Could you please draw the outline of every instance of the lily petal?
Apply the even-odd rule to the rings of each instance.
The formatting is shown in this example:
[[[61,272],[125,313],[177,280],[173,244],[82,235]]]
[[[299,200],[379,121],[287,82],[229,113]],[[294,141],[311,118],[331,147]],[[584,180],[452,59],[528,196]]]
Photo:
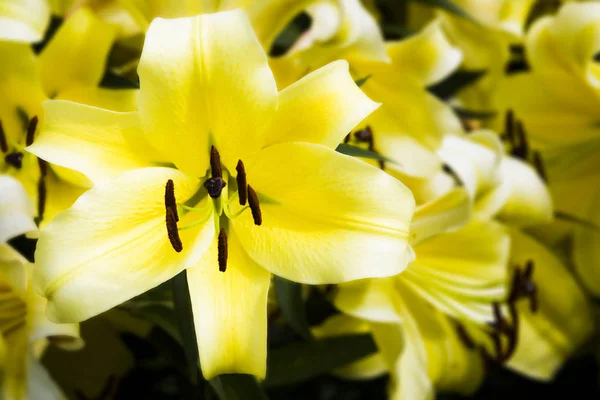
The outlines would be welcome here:
[[[506,294],[507,271],[510,246],[509,236],[502,225],[492,222],[474,220],[468,225],[457,231],[435,236],[415,247],[417,258],[399,278],[414,291],[430,302],[437,308],[450,315],[479,322],[488,322],[493,320],[491,302],[503,300]]]
[[[45,118],[39,135],[31,146],[27,147],[28,151],[47,161],[82,173],[95,183],[125,171],[152,165],[151,161],[158,162],[163,161],[157,150],[152,149],[145,141],[137,113],[120,113],[66,101],[55,100],[44,102]]]
[[[140,113],[149,141],[157,148],[161,149],[182,171],[199,176],[204,176],[209,166],[209,140],[217,147],[224,165],[230,170],[234,170],[239,158],[248,166],[263,144],[264,132],[277,108],[277,89],[264,52],[254,34],[245,14],[240,10],[172,20],[155,19],[150,26],[138,70],[141,84],[140,95]]]
[[[46,0],[5,0],[0,5],[0,40],[6,40],[32,43],[40,41],[43,37],[50,20],[50,8]]]
[[[472,209],[469,197],[467,191],[463,188],[458,187],[450,190],[445,194],[430,202],[417,207],[414,219],[411,225],[411,229],[413,236],[412,244],[415,245],[428,238],[446,232],[456,230],[465,225],[471,219],[472,213]]]
[[[404,269],[409,258],[408,225],[414,211],[414,200],[408,189],[401,183],[380,170],[354,158],[340,154],[324,146],[305,143],[287,143],[268,147],[261,152],[258,161],[248,171],[248,183],[258,192],[263,219],[262,226],[256,226],[249,212],[244,213],[232,222],[242,245],[253,259],[273,273],[290,280],[306,283],[336,283],[369,277],[383,277],[397,274]]]
[[[80,86],[96,86],[101,80],[110,48],[116,36],[116,28],[97,19],[91,11],[85,8],[81,8],[69,17],[56,33],[40,55],[40,60],[42,84],[46,94],[51,98],[65,90]]]
[[[217,239],[213,240],[211,245],[198,264],[187,270],[189,288],[191,297],[202,372],[206,380],[220,374],[235,373],[251,374],[263,379],[266,373],[267,337],[267,298],[270,282],[270,274],[258,265],[245,253],[234,232],[230,231],[228,238],[228,249],[227,268],[225,272],[220,272],[217,264],[218,254]]]
[[[0,192],[3,194],[0,197],[0,244],[5,243],[11,238],[29,232],[36,231],[37,228],[33,220],[35,213],[33,205],[28,195],[18,180],[6,175],[0,175]]]
[[[331,63],[311,73],[280,92],[279,97],[279,107],[266,139],[265,146],[279,143],[292,142],[306,142],[325,145],[334,149],[352,129],[379,106],[368,98],[358,87],[348,72],[348,61],[340,60]]]
[[[87,105],[120,112],[124,112],[137,111],[138,93],[139,89],[110,89],[95,87],[77,87],[61,91],[56,98],[58,100],[66,100]]]
[[[398,68],[397,72],[402,79],[415,79],[423,86],[433,85],[448,76],[459,66],[462,60],[462,52],[450,43],[443,31],[440,21],[436,20],[423,29],[420,33],[404,40],[387,43],[387,51],[394,65]]]
[[[585,342],[593,332],[594,326],[593,310],[584,293],[565,267],[554,254],[535,240],[515,229],[511,232],[513,248],[512,262],[521,266],[531,259],[535,265],[533,279],[538,291],[539,307],[537,313],[531,313],[526,300],[517,305],[521,322],[517,349],[507,364],[510,368],[535,379],[550,380],[568,357]]]
[[[500,167],[501,184],[477,201],[476,212],[485,217],[491,217],[495,215],[498,219],[520,226],[543,224],[551,221],[553,214],[552,199],[549,190],[536,171],[528,164],[514,157],[507,156],[502,159]]]
[[[383,278],[379,279],[365,279],[344,283],[339,285],[334,301],[334,305],[345,314],[368,321],[386,323],[398,323],[402,321],[401,317],[394,306],[397,298],[396,287],[393,279]]]
[[[178,199],[189,199],[197,190],[200,182],[174,169],[164,168],[144,168],[125,172],[96,185],[77,200],[72,207],[55,218],[40,235],[35,256],[37,263],[34,273],[34,283],[48,299],[47,315],[52,321],[66,323],[82,321],[109,309],[169,279],[184,269],[195,264],[209,246],[214,234],[214,225],[211,220],[196,228],[182,231],[180,235],[184,250],[178,254],[173,248],[167,236],[164,199],[166,182],[170,179],[174,180],[175,193]],[[180,226],[188,225],[201,217],[191,212],[181,216]]]

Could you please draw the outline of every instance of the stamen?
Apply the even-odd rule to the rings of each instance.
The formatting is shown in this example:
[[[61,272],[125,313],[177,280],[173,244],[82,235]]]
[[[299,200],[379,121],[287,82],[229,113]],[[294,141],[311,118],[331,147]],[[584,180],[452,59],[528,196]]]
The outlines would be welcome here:
[[[172,208],[166,208],[166,226],[169,240],[173,248],[177,252],[182,252],[183,247],[178,231],[176,218]]]
[[[516,135],[515,140],[515,144],[511,152],[512,155],[521,159],[526,160],[529,153],[529,147],[523,125],[521,121],[517,121],[515,127],[516,127],[515,131]]]
[[[38,117],[34,116],[29,122],[27,129],[26,141],[26,145],[28,146],[32,145],[34,140],[34,136],[38,122]]]
[[[22,165],[23,153],[19,152],[12,152],[14,153],[7,154],[4,158],[6,163],[7,163],[18,169],[22,169]]]
[[[222,171],[220,159],[220,155],[215,146],[211,146],[210,156],[210,160],[211,174],[212,178],[222,178]]]
[[[178,222],[179,220],[175,195],[174,192],[174,183],[172,179],[169,179],[165,186],[165,191],[164,200],[166,209],[170,209],[173,211],[175,222]]]
[[[1,149],[2,153],[6,153],[8,151],[8,147],[6,139],[5,134],[2,123],[0,120],[0,151]]]
[[[260,226],[262,223],[262,213],[260,207],[259,201],[256,193],[252,187],[248,184],[248,201],[249,205],[255,225]]]
[[[44,177],[42,176],[39,180],[37,185],[38,197],[38,206],[37,219],[38,223],[43,220],[45,210],[45,206],[47,195],[47,190]]]
[[[207,191],[211,198],[215,199],[220,196],[223,189],[226,185],[226,182],[220,177],[212,177],[204,182],[204,186],[207,190]]]
[[[247,197],[247,184],[245,168],[242,160],[239,160],[236,167],[237,174],[236,178],[238,189],[239,204],[243,206],[246,205]]]
[[[467,332],[465,327],[460,322],[456,321],[455,324],[455,328],[458,336],[461,341],[465,346],[466,348],[471,349],[475,349],[476,345],[474,341],[471,337]]]
[[[512,110],[508,110],[505,117],[505,125],[504,134],[509,143],[513,144],[514,140],[514,113]]]
[[[548,183],[548,179],[547,176],[543,162],[542,157],[539,151],[535,151],[533,154],[533,161],[534,167],[536,170],[541,179],[546,183]]]
[[[370,126],[368,126],[364,129],[359,130],[354,133],[355,139],[360,142],[367,143],[368,143],[368,148],[370,151],[374,151],[374,141],[373,134],[372,130]]]
[[[42,177],[46,177],[47,173],[47,163],[46,161],[39,158],[38,159],[38,165],[40,172],[40,176]]]
[[[228,252],[228,248],[227,235],[223,227],[220,231],[218,238],[218,263],[220,272],[225,272],[227,267]]]

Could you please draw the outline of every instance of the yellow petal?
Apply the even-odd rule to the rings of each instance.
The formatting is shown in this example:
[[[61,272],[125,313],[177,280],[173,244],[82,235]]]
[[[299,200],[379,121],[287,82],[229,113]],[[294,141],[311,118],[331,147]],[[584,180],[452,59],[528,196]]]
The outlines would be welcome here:
[[[145,168],[126,172],[100,183],[81,196],[70,209],[56,217],[41,234],[36,248],[34,279],[35,284],[48,300],[47,314],[52,321],[65,323],[81,321],[107,310],[169,279],[184,269],[196,263],[209,246],[214,234],[214,225],[211,220],[195,229],[184,230],[180,234],[184,249],[180,254],[175,251],[169,241],[165,224],[165,184],[171,178],[174,182],[176,198],[183,202],[195,193],[199,184],[197,179],[189,177],[174,169],[162,168]],[[181,216],[180,226],[185,226],[201,218],[197,213],[189,213]]]
[[[398,78],[416,80],[423,86],[428,86],[440,81],[452,73],[460,64],[462,60],[462,54],[460,50],[449,42],[443,31],[439,21],[434,21],[426,27],[418,34],[401,41],[387,43],[387,50],[392,62],[397,69]]]
[[[35,213],[33,206],[29,197],[25,190],[19,182],[13,178],[7,175],[0,175],[0,192],[3,194],[0,197],[0,244],[7,242],[11,238],[29,232],[37,230],[36,224],[32,221]]]
[[[277,106],[277,89],[264,52],[257,40],[244,13],[239,10],[173,20],[155,19],[147,34],[144,49],[138,69],[141,84],[140,95],[140,109],[141,119],[151,143],[162,150],[180,169],[198,176],[204,176],[208,167],[209,141],[217,147],[223,164],[233,171],[240,158],[247,164],[262,146],[264,133]]]
[[[387,323],[401,322],[401,318],[394,306],[397,297],[395,284],[393,279],[383,278],[379,279],[364,279],[339,285],[334,301],[335,306],[344,313],[367,321]]]
[[[96,18],[90,10],[81,8],[67,19],[44,49],[40,55],[42,83],[46,94],[51,98],[65,90],[80,86],[96,86],[102,78],[107,57],[116,34],[116,29]]]
[[[391,375],[390,394],[390,399],[396,400],[413,399],[433,399],[435,393],[432,382],[428,375],[426,350],[413,314],[403,311],[403,324],[372,324],[372,331],[376,342],[381,353],[388,363]]]
[[[348,71],[348,65],[346,61],[340,60],[329,64],[310,74],[283,90],[279,95],[279,107],[266,138],[265,146],[279,143],[292,142],[307,142],[324,145],[334,149],[355,126],[378,107],[378,104],[372,101],[360,90],[351,77]]]
[[[139,90],[135,89],[108,89],[96,87],[76,87],[61,92],[55,99],[68,100],[74,102],[111,110],[120,112],[137,111],[137,106],[138,96]]]
[[[320,325],[311,329],[315,337],[321,338],[341,336],[351,334],[366,333],[370,332],[370,324],[364,321],[341,314],[337,314],[328,319]],[[337,369],[333,371],[334,374],[347,379],[373,379],[386,373],[387,367],[383,358],[379,353],[371,355]]]
[[[9,146],[24,141],[25,131],[24,123],[17,110],[20,109],[26,113],[29,118],[37,115],[41,117],[41,104],[45,99],[45,95],[41,89],[38,59],[30,46],[22,43],[0,42],[0,53],[3,61],[0,65],[0,120]]]
[[[46,0],[4,0],[0,5],[0,40],[7,40],[31,43],[40,41],[42,39],[50,20],[50,8]]]
[[[534,379],[550,380],[567,359],[589,338],[594,329],[593,309],[580,288],[567,269],[551,251],[523,233],[513,230],[511,234],[513,241],[512,263],[522,266],[531,259],[534,263],[533,279],[538,292],[539,310],[534,314],[528,310],[529,304],[525,299],[517,305],[521,323],[516,351],[507,364],[511,368]]]
[[[597,243],[600,243],[600,232],[592,227],[588,226],[579,226],[574,230],[573,245],[573,257],[577,273],[584,287],[597,296],[600,295],[600,272],[598,269],[598,260],[600,260],[600,248]],[[584,220],[590,222],[596,226],[600,226],[600,192],[596,184],[597,176],[595,181],[587,182],[586,189],[593,191],[589,205],[578,210],[584,214]],[[579,195],[585,194],[581,192],[573,192]]]
[[[38,137],[27,150],[37,156],[54,164],[81,172],[95,183],[125,171],[151,165],[163,161],[145,142],[137,113],[119,113],[66,101],[49,101],[44,104],[45,118]]]
[[[32,344],[47,339],[56,346],[66,350],[79,350],[85,345],[80,336],[79,324],[58,324],[51,321],[46,317],[46,310],[47,300],[44,298],[34,293],[30,293],[29,298],[29,306],[28,310],[29,314],[29,338]]]
[[[243,246],[251,257],[274,274],[294,281],[308,283],[336,283],[369,277],[383,277],[397,274],[404,269],[408,260],[408,225],[414,211],[414,200],[406,187],[380,170],[354,158],[340,154],[324,146],[305,143],[287,143],[268,147],[260,153],[258,161],[248,171],[248,182],[256,191],[260,199],[273,199],[273,201],[261,200],[263,222],[261,226],[255,226],[249,212],[244,213],[232,222]]]
[[[500,178],[498,171],[503,156],[502,149],[502,145],[496,134],[490,131],[477,131],[467,137],[462,137],[454,135],[449,135],[445,137],[442,145],[438,152],[443,161],[448,164],[459,177],[473,199],[479,194],[488,190],[493,187],[497,186]]]
[[[502,159],[500,167],[501,182],[499,186],[483,196],[476,204],[476,212],[483,216],[490,217],[494,215],[499,219],[520,226],[527,226],[547,223],[552,219],[553,213],[552,199],[548,189],[536,171],[528,164],[514,157],[507,156]]]
[[[263,379],[266,373],[267,337],[267,298],[270,282],[270,274],[258,265],[245,253],[234,232],[230,230],[228,237],[228,250],[227,267],[225,272],[219,272],[217,240],[213,240],[211,245],[198,264],[187,270],[188,281],[191,297],[202,372],[205,379],[210,379],[216,375],[234,373],[251,374]]]
[[[415,245],[424,240],[432,236],[445,232],[455,230],[463,226],[470,220],[472,213],[471,203],[467,191],[463,188],[459,187],[449,191],[435,200],[417,207],[413,221],[411,225],[411,231],[413,235],[412,243]]]
[[[465,318],[480,322],[493,321],[491,302],[502,300],[506,293],[507,274],[510,240],[503,226],[496,223],[475,220],[460,230],[435,236],[415,247],[416,259],[398,279],[402,281],[441,311],[459,318]]]

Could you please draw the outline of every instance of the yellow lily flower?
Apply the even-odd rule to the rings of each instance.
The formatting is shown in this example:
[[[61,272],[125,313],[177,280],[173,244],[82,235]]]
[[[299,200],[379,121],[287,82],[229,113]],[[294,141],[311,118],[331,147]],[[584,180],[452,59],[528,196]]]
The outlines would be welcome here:
[[[42,232],[36,252],[36,280],[48,300],[48,315],[57,321],[70,322],[85,320],[153,287],[187,269],[202,369],[206,378],[233,371],[264,377],[266,365],[266,312],[270,273],[307,284],[335,283],[368,277],[397,275],[405,266],[409,255],[407,237],[415,201],[407,188],[380,170],[334,151],[342,137],[379,105],[368,99],[352,81],[346,61],[333,62],[278,93],[266,56],[242,10],[186,18],[152,21],[138,70],[141,82],[139,112],[122,113],[61,101],[46,102],[46,121],[39,138],[27,149],[42,158],[84,174],[96,184]]]
[[[38,230],[33,221],[35,211],[30,199],[20,182],[10,176],[4,175],[0,175],[0,191],[2,195],[0,198],[0,243],[5,243],[10,239],[16,236]]]
[[[505,66],[511,57],[510,46],[522,43],[526,20],[536,2],[532,0],[457,0],[453,2],[471,16],[473,21],[443,10],[437,11],[433,8],[416,2],[410,2],[408,10],[408,23],[411,28],[418,29],[427,22],[436,17],[441,20],[441,24],[451,43],[462,51],[464,57],[462,65],[463,69],[486,71],[485,75],[476,82],[461,90],[458,96],[461,104],[467,109],[476,110],[492,111],[496,109],[495,91],[502,86],[501,80],[504,74]]]
[[[552,219],[553,212],[552,199],[549,192],[538,171],[522,160],[514,156],[504,154],[503,146],[497,135],[493,131],[481,130],[473,132],[468,137],[462,137],[450,135],[445,138],[443,144],[438,153],[443,161],[450,166],[460,181],[468,191],[474,202],[474,212],[482,218],[494,218],[516,226],[529,226],[547,223]]]
[[[5,40],[18,42],[31,43],[39,42],[42,39],[50,21],[50,7],[47,0],[2,0],[0,3],[0,40]]]
[[[433,22],[420,32],[404,40],[387,42],[386,47],[391,63],[373,62],[348,58],[356,79],[369,77],[361,88],[370,98],[382,103],[381,107],[371,115],[349,139],[355,145],[366,144],[370,150],[381,153],[395,162],[385,162],[385,170],[402,181],[411,180],[420,180],[422,185],[429,184],[432,178],[441,168],[440,160],[434,152],[441,144],[444,136],[451,133],[462,134],[463,130],[459,120],[448,106],[427,91],[426,87],[442,80],[453,72],[460,63],[461,53],[447,41],[438,22]]]
[[[535,269],[533,276],[538,294],[537,312],[532,313],[526,301],[517,305],[520,320],[517,346],[515,352],[507,364],[508,367],[532,378],[547,381],[552,379],[557,371],[570,356],[590,337],[594,329],[594,319],[592,306],[581,289],[564,264],[548,249],[543,245],[525,234],[513,229],[511,235],[513,246],[510,262],[514,265],[524,265],[528,262],[533,262]]]
[[[104,72],[104,64],[117,31],[109,25],[100,21],[87,9],[81,9],[66,20],[39,55],[35,55],[31,47],[25,44],[8,42],[0,43],[0,52],[4,60],[0,69],[0,149],[3,155],[0,164],[0,170],[19,179],[36,205],[38,219],[48,221],[59,212],[69,207],[90,183],[86,178],[71,171],[42,163],[29,153],[24,152],[24,148],[34,140],[39,119],[43,118],[41,105],[46,98],[66,99],[123,111],[136,109],[137,90],[110,90],[97,87]]]
[[[495,320],[492,303],[505,301],[508,268],[509,238],[505,228],[495,222],[471,219],[471,202],[465,188],[457,188],[433,202],[423,204],[418,207],[411,228],[416,234],[413,243],[415,259],[402,274],[391,278],[360,280],[339,285],[334,304],[346,314],[366,322],[373,333],[392,378],[391,398],[429,399],[434,397],[434,388],[469,393],[477,388],[482,378],[482,358],[477,350],[468,348],[462,343],[455,320],[481,327]],[[347,367],[352,377],[377,370],[371,361],[367,364],[357,363]],[[475,247],[463,243],[478,243]]]
[[[0,346],[3,350],[3,355],[0,359],[0,369],[2,376],[0,383],[0,392],[3,398],[17,400],[31,398],[52,398],[60,399],[65,397],[41,364],[39,360],[48,344],[52,343],[68,350],[75,350],[83,347],[83,342],[79,336],[79,326],[75,324],[56,324],[49,321],[44,314],[46,300],[33,292],[30,283],[31,268],[33,267],[8,245],[2,244],[0,248],[0,286],[2,294],[2,301],[0,307]]]
[[[558,211],[592,223],[598,223],[600,199],[598,184],[600,180],[598,156],[600,149],[600,131],[598,127],[600,100],[598,65],[594,58],[599,49],[597,37],[600,32],[600,6],[595,3],[569,3],[562,6],[557,15],[540,18],[529,30],[526,42],[526,52],[530,70],[506,78],[498,95],[500,104],[515,111],[516,115],[522,119],[529,138],[533,145],[540,148],[547,174],[550,188]],[[600,255],[597,250],[600,236],[596,229],[585,226],[575,227],[573,223],[566,227],[557,225],[561,235],[574,233],[573,255],[577,272],[585,286],[596,295],[600,294],[600,272],[597,267]]]

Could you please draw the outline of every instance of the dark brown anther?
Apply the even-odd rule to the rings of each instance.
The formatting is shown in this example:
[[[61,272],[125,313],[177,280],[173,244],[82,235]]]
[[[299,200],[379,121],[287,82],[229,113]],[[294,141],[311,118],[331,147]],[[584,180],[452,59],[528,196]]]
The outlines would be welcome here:
[[[218,263],[220,272],[225,272],[227,267],[228,251],[228,246],[227,235],[224,229],[221,228],[218,238]]]
[[[548,183],[548,179],[547,176],[543,162],[542,157],[539,151],[535,151],[533,154],[533,164],[535,169],[542,180],[546,183]]]
[[[220,155],[215,146],[211,146],[210,155],[210,160],[211,174],[212,178],[222,178],[222,169],[220,159]]]
[[[526,264],[525,271],[523,275],[522,291],[523,295],[529,299],[530,311],[533,313],[537,312],[538,308],[538,303],[537,288],[533,280],[534,263],[532,260],[528,260]]]
[[[207,190],[207,191],[211,198],[215,199],[219,197],[226,185],[226,182],[222,178],[218,177],[212,177],[204,182],[204,186]]]
[[[370,126],[368,126],[364,129],[359,130],[355,132],[354,131],[354,136],[357,141],[360,142],[364,143],[368,143],[368,148],[370,151],[374,151],[374,141],[373,134],[372,130]]]
[[[247,201],[247,183],[246,176],[245,167],[242,161],[243,160],[239,160],[236,167],[237,174],[236,178],[238,189],[238,193],[239,201],[240,205],[244,206]]]
[[[46,161],[39,158],[36,160],[38,161],[38,165],[40,172],[40,177],[43,178],[47,176],[48,169]]]
[[[505,124],[504,135],[508,142],[512,145],[514,142],[514,114],[512,110],[508,110],[505,117]]]
[[[45,181],[45,177],[41,176],[38,182],[37,189],[38,194],[37,211],[37,220],[39,225],[39,221],[43,220],[44,215],[45,211],[45,207],[47,196],[47,190]]]
[[[508,299],[508,303],[513,303],[519,298],[520,294],[520,288],[522,280],[520,268],[518,267],[514,269],[513,278],[511,283],[511,287]]]
[[[456,321],[455,323],[455,327],[458,337],[465,346],[466,348],[471,350],[476,348],[476,345],[474,341],[471,337],[466,330],[466,328],[460,322]]]
[[[252,187],[248,184],[248,201],[249,205],[255,225],[260,226],[262,223],[262,213],[260,207],[259,201],[256,193]]]
[[[181,252],[183,248],[182,242],[179,235],[178,231],[177,222],[175,215],[172,208],[166,208],[166,227],[168,235],[169,240],[173,248],[177,252]]]
[[[174,184],[173,180],[169,179],[165,186],[165,196],[164,194],[165,209],[172,209],[176,223],[179,219],[176,201],[174,190]]]
[[[526,161],[529,153],[529,147],[523,125],[521,121],[517,121],[515,125],[515,139],[513,147],[511,151],[512,155]]]
[[[28,127],[27,125],[26,145],[29,146],[33,144],[34,139],[34,135],[37,127],[38,122],[38,118],[39,117],[35,116],[29,121]]]
[[[0,120],[0,151],[1,149],[2,153],[6,153],[8,150],[8,146],[5,134],[2,123]]]
[[[20,169],[22,168],[23,153],[19,152],[12,152],[14,153],[7,154],[4,158],[4,159],[6,163],[11,165],[15,168]]]

